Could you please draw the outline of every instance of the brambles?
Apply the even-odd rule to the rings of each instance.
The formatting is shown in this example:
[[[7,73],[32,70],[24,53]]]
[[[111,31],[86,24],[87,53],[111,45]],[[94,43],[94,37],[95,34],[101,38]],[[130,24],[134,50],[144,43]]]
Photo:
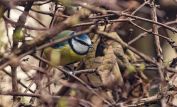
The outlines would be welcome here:
[[[70,106],[74,107],[85,106],[83,107],[122,106],[150,106],[154,104],[164,107],[172,106],[176,106],[175,102],[176,86],[176,61],[172,59],[176,57],[176,35],[177,31],[176,26],[177,22],[176,19],[175,0],[169,0],[168,5],[165,0],[161,0],[157,1],[153,0],[92,0],[8,0],[0,0],[0,35],[0,69],[2,73],[0,80],[7,82],[0,85],[0,94],[2,98],[2,105],[5,106],[39,106],[53,107],[57,106],[62,107],[66,107]],[[58,60],[61,56],[56,52],[51,61],[46,60],[43,54],[43,50],[57,43],[66,41],[82,34],[88,34],[93,43],[93,49],[92,47],[84,60],[58,67]],[[64,30],[71,30],[76,31],[76,34],[58,39],[54,40],[52,38]],[[13,101],[7,105],[6,101],[10,101],[10,99],[5,100],[6,95],[13,97]],[[7,74],[10,78],[10,81],[6,80]],[[8,85],[4,89],[3,85]],[[169,11],[169,6],[172,6]]]

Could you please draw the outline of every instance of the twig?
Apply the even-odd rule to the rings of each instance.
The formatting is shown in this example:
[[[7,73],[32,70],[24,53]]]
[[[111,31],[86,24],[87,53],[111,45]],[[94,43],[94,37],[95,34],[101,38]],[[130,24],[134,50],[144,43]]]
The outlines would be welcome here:
[[[108,13],[116,14],[116,15],[120,16],[124,16],[139,20],[148,22],[154,24],[161,26],[172,31],[177,33],[177,30],[174,28],[166,25],[152,20],[137,16],[122,12],[118,11],[106,10],[99,8],[95,8],[94,6],[90,5],[85,5],[84,3],[80,2],[75,2],[76,5],[79,5],[90,10],[94,12],[102,13],[104,15]]]
[[[43,11],[40,10],[39,12],[39,10],[31,9],[33,11],[37,13],[38,13],[51,16],[52,17],[56,16],[59,17],[68,18],[70,16],[65,15],[61,13],[62,14],[55,14],[51,12]]]
[[[4,92],[0,91],[0,95],[14,96],[18,96],[31,97],[42,98],[43,96],[39,94],[31,94],[27,93],[13,92]],[[67,98],[68,101],[74,101],[78,100],[78,101],[83,103],[86,104],[87,104],[94,107],[95,105],[90,102],[83,99],[79,99],[74,97],[62,96],[62,97],[60,96],[53,96],[55,95],[51,96],[53,99],[57,99],[58,100],[63,97],[64,97]]]
[[[30,2],[26,4],[24,11],[20,16],[17,22],[18,24],[18,26],[16,26],[14,31],[13,34],[13,42],[12,51],[16,50],[18,47],[18,41],[16,39],[18,35],[17,32],[18,34],[19,30],[21,30],[23,25],[24,25],[26,21],[27,15],[29,12],[29,11],[33,4],[33,2]],[[12,77],[12,88],[13,92],[18,92],[18,88],[17,75],[17,66],[11,66],[12,71],[11,69]],[[16,99],[17,101],[16,97],[13,97],[15,101]]]
[[[78,81],[87,88],[94,94],[100,98],[102,100],[109,105],[112,105],[109,101],[100,95],[93,89],[85,82],[76,76],[70,73],[64,69],[63,68],[52,65],[51,63],[43,58],[42,58],[39,56],[35,55],[36,58],[54,67],[58,69],[64,73],[72,77]]]
[[[155,33],[154,37],[155,41],[155,46],[157,58],[156,59],[159,64],[157,67],[158,69],[158,73],[159,73],[162,84],[160,84],[160,91],[165,92],[166,92],[166,88],[164,88],[165,84],[164,85],[165,79],[164,74],[165,74],[163,69],[162,68],[163,64],[163,60],[162,49],[160,44],[160,40],[158,36],[156,34],[158,34],[158,29],[156,24],[153,24],[152,27],[152,32]],[[151,3],[152,7],[151,12],[151,16],[153,20],[153,21],[157,22],[157,16],[156,9],[155,0],[152,0]],[[167,106],[165,100],[165,98],[162,98],[161,101],[161,105],[162,107],[166,107]]]
[[[3,19],[8,23],[9,23],[14,27],[19,26],[20,23],[18,23],[10,19],[5,16],[3,16]],[[30,30],[35,30],[46,31],[47,29],[46,28],[42,28],[34,27],[26,25],[21,25],[22,27]]]
[[[29,88],[23,83],[18,79],[19,80],[17,80],[20,85],[27,89],[32,93],[34,93],[34,91]],[[12,77],[12,75],[4,69],[1,70],[9,76]]]
[[[140,52],[134,48],[130,46],[121,40],[116,39],[110,36],[109,35],[108,33],[100,31],[97,31],[98,34],[109,38],[110,39],[111,39],[121,44],[123,48],[124,47],[130,49],[132,51],[146,61],[151,63],[155,65],[158,65],[158,63],[154,60],[143,53]]]
[[[146,0],[148,1],[144,1],[144,3],[140,5],[137,9],[132,12],[131,15],[133,15],[137,12],[148,3],[149,3],[150,0]]]
[[[164,82],[164,75],[162,69],[163,60],[162,49],[160,44],[160,40],[158,36],[157,37],[158,31],[158,29],[156,24],[153,24],[152,27],[153,27],[152,32],[154,33],[155,45],[157,55],[157,59],[156,59],[159,64],[158,67],[158,71],[162,82],[163,80]],[[157,21],[156,6],[154,2],[156,1],[152,0],[152,7],[151,16],[154,22],[158,22]]]
[[[158,33],[155,33],[149,30],[147,30],[144,28],[138,25],[132,21],[130,19],[130,23],[136,27],[146,32],[147,33],[155,35],[160,37],[168,42],[172,47],[176,47],[175,43],[174,45],[175,41],[173,41],[173,40]],[[137,39],[136,37],[133,39],[129,42],[128,43],[129,46],[131,44],[140,38]]]
[[[144,32],[136,36],[135,38],[128,42],[129,45],[135,42],[141,38],[147,36],[148,33],[153,31],[151,30],[153,29],[148,29],[147,32]],[[170,21],[172,22],[163,23],[166,25],[172,25],[177,23],[177,21]],[[158,29],[162,27],[161,26],[157,26]]]
[[[86,73],[93,73],[97,70],[95,69],[87,69],[83,70],[73,71],[75,75]]]
[[[32,15],[30,14],[27,15],[30,16],[32,18],[42,26],[45,28],[47,28],[46,25],[45,25],[39,20]],[[23,11],[17,8],[14,8],[17,10],[23,12]]]
[[[28,49],[26,50],[27,47],[25,45],[24,48],[21,49],[24,49],[27,51],[20,50],[16,50],[14,53],[18,55],[18,59],[20,59],[27,55],[29,55],[36,51],[43,49],[49,46],[51,46],[57,43],[63,42],[72,38],[78,36],[82,34],[89,33],[93,28],[92,26],[91,28],[84,31],[81,31],[72,36],[68,36],[57,40],[54,40],[54,41],[43,44],[40,46],[34,48],[36,49],[30,49],[32,50]],[[8,58],[3,58],[5,59],[0,62],[1,63],[2,63],[0,66],[0,71],[2,69],[11,63],[11,61],[9,59],[13,56],[8,56]]]

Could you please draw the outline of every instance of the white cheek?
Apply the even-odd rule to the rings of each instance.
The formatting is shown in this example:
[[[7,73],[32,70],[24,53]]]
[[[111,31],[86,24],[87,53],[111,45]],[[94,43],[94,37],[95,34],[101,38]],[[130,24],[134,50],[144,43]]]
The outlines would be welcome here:
[[[86,43],[91,45],[92,44],[90,39],[88,39],[87,38]]]
[[[82,44],[74,40],[72,41],[73,47],[76,51],[80,53],[84,53],[88,51],[89,49],[89,47]]]

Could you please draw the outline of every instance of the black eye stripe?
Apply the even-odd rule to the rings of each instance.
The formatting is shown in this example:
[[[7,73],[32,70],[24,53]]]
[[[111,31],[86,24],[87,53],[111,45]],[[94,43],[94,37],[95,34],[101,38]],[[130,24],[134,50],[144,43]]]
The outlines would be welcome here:
[[[89,46],[90,46],[90,45],[81,40],[80,40],[76,38],[73,39],[84,45]]]
[[[74,47],[72,43],[73,40],[75,40],[75,39],[69,39],[68,43],[69,42],[69,44],[72,50],[77,54],[79,54],[79,55],[84,55],[88,53],[88,50],[84,52],[78,52]],[[77,40],[76,41],[77,41]]]

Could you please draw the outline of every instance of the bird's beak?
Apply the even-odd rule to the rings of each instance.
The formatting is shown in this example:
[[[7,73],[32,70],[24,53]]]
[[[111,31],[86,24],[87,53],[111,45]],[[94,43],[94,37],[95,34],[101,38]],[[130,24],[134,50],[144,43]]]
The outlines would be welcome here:
[[[89,45],[89,48],[93,48],[93,45]]]

